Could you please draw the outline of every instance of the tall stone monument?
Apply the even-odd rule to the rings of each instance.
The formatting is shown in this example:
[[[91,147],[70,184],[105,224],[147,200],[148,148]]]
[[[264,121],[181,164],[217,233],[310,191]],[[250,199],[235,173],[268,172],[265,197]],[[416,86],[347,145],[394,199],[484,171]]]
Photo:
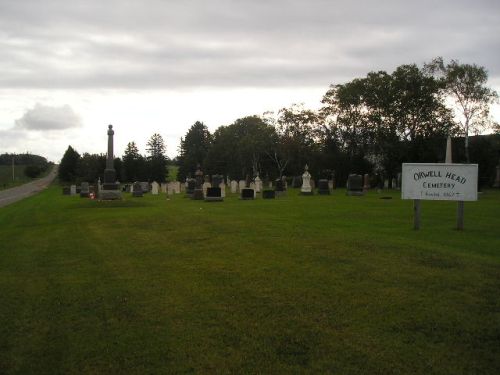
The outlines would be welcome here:
[[[114,133],[112,125],[109,125],[107,134],[108,136],[108,146],[106,163],[106,167],[104,171],[104,178],[101,191],[100,192],[99,199],[104,200],[112,200],[121,199],[121,192],[119,186],[116,181],[116,172],[113,166],[113,160],[114,156],[113,151],[113,137]]]

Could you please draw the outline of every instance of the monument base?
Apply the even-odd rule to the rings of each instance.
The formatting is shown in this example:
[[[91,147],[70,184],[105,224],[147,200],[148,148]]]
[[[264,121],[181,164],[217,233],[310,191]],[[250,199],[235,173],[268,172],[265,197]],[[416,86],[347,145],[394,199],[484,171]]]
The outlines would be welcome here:
[[[201,189],[195,189],[192,198],[194,200],[203,200],[204,198],[203,190]]]
[[[99,196],[99,200],[118,200],[122,199],[121,191],[119,190],[104,190],[104,189],[100,191]]]

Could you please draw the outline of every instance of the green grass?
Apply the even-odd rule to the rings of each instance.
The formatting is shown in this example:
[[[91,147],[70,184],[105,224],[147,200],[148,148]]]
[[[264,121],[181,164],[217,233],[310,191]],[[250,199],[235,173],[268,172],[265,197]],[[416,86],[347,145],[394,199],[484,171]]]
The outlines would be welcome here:
[[[24,184],[33,180],[25,175],[24,172],[27,165],[14,165],[14,181],[12,175],[12,165],[0,165],[0,190],[6,189]],[[38,178],[42,177],[48,174],[53,167],[49,167],[46,171],[41,174]]]
[[[426,374],[500,374],[500,191],[482,193],[479,201],[465,203],[465,232],[454,231],[456,203],[422,201],[422,230],[412,231],[412,201],[401,201],[397,192],[385,193],[395,199],[383,200],[375,192],[363,197],[346,197],[340,189],[331,196],[298,196],[296,190],[279,200],[240,201],[233,195],[220,204],[194,201],[177,196],[167,201],[164,195],[132,199],[128,194],[121,202],[99,202],[61,195],[59,186],[0,210],[0,374],[56,374],[243,373]]]
[[[23,184],[32,180],[26,176],[25,177],[24,171],[27,165],[15,165],[14,170],[14,181],[12,174],[12,165],[0,165],[0,190]]]

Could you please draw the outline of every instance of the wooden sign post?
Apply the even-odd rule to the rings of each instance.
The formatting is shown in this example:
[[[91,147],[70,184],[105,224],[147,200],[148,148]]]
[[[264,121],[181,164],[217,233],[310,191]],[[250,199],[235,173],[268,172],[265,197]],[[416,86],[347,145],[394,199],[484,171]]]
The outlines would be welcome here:
[[[445,200],[458,201],[457,206],[457,211],[456,226],[457,230],[463,230],[464,226],[464,201],[477,201],[477,186],[478,164],[422,163],[404,163],[402,167],[402,199],[414,199],[414,229],[419,231],[421,224],[421,211],[420,200]]]

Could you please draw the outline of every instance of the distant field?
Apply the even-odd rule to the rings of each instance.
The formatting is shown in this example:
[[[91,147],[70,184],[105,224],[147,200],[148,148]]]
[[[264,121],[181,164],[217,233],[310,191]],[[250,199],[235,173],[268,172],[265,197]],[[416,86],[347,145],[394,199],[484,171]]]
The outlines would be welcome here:
[[[384,192],[385,199],[373,191],[362,197],[347,197],[342,189],[329,196],[299,196],[297,189],[276,200],[241,201],[233,194],[220,203],[197,202],[177,195],[167,200],[165,195],[132,198],[126,193],[122,201],[102,202],[61,195],[57,185],[41,194],[0,209],[0,374],[175,374],[179,373],[268,374],[493,374],[500,374],[500,191],[485,191],[478,202],[465,203],[465,231],[459,233],[454,228],[456,203],[422,201],[422,230],[412,231],[412,201],[401,201],[398,191]]]
[[[0,189],[4,189],[25,183],[31,180],[31,179],[25,176],[24,173],[25,165],[15,165],[14,170],[14,181],[12,175],[12,166],[0,165]]]
[[[177,179],[178,170],[178,166],[168,166],[168,172],[169,172],[168,176],[168,180],[172,181],[176,181]]]

